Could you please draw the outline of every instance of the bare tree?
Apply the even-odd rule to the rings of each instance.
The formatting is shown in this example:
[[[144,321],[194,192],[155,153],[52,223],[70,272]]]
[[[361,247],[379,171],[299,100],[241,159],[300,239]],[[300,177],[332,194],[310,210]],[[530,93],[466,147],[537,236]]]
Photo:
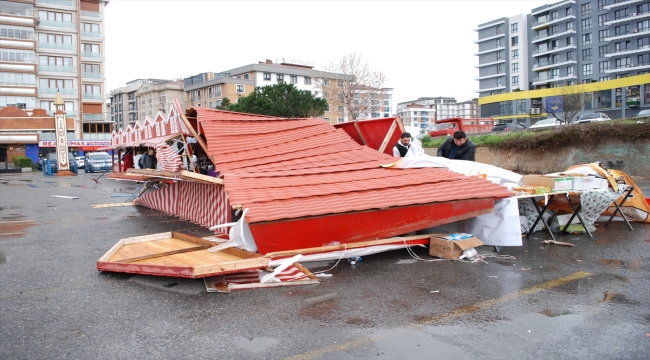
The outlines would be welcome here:
[[[319,70],[313,70],[313,77],[314,85],[331,106],[336,108],[332,110],[343,110],[349,121],[369,116],[373,113],[381,113],[385,92],[383,87],[386,80],[385,75],[380,71],[372,69],[369,64],[365,62],[361,54],[351,53],[338,60],[331,60]]]
[[[564,86],[556,88],[553,92],[553,96],[546,97],[545,111],[550,114],[564,124],[569,124],[577,114],[581,112],[587,104],[591,102],[592,93],[586,92],[583,85],[575,85],[573,86]]]

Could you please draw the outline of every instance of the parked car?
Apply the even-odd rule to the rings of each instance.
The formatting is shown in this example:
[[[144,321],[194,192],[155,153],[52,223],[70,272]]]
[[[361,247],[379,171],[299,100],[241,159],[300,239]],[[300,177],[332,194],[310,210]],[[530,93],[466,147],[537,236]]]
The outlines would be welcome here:
[[[602,121],[611,121],[611,117],[610,119],[607,114],[603,113],[593,113],[591,114],[584,114],[579,116],[575,123],[576,124],[577,124]]]
[[[501,124],[495,125],[492,129],[493,132],[501,131],[505,131],[520,130],[527,128],[526,127],[522,125],[517,123],[513,124],[511,123],[507,123],[509,124]]]
[[[112,159],[111,155],[106,152],[95,152],[85,154],[84,168],[84,172],[107,171],[112,171]]]
[[[85,158],[83,157],[75,157],[76,163],[77,161],[77,166],[80,168],[84,168],[85,162]]]
[[[40,169],[47,166],[49,160],[49,165],[52,173],[58,173],[58,158],[56,152],[52,152],[47,154],[45,158],[38,162],[41,163]],[[76,172],[78,168],[78,164],[77,164],[74,156],[72,153],[68,153],[68,157],[70,164],[70,171]]]
[[[650,109],[646,110],[643,110],[638,113],[634,118],[641,118],[650,117]]]
[[[546,128],[550,128],[555,127],[559,125],[561,125],[561,121],[557,119],[553,118],[546,118],[548,119],[541,120],[536,123],[532,125],[531,125],[529,129]]]

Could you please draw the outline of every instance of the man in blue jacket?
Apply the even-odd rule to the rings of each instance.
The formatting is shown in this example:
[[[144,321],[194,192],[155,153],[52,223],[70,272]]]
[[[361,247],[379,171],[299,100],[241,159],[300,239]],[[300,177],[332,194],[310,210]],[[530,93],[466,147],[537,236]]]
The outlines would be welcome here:
[[[464,132],[459,130],[454,133],[453,137],[449,137],[438,149],[437,154],[438,157],[443,157],[451,159],[475,161],[476,145],[470,140],[469,140]]]

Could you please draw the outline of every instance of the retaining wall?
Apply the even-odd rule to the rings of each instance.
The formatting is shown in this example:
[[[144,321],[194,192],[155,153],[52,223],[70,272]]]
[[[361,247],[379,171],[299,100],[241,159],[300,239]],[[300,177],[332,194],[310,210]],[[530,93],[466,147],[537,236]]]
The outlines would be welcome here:
[[[574,165],[590,163],[600,161],[607,167],[623,171],[629,175],[645,178],[650,178],[650,140],[629,143],[618,140],[604,140],[596,146],[568,146],[556,149],[504,150],[482,147],[477,147],[476,161],[501,167],[522,174],[542,174],[563,171]],[[435,156],[438,148],[428,148],[424,151],[429,155]]]

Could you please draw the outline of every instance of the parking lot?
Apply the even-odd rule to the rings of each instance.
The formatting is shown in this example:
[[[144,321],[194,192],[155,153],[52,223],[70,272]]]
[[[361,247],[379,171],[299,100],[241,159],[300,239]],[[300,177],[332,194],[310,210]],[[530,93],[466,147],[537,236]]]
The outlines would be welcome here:
[[[138,185],[109,179],[99,173],[49,178],[38,172],[0,175],[0,358],[105,358],[172,359],[193,358],[299,359],[420,358],[471,359],[481,358],[556,359],[594,358],[645,359],[650,350],[650,224],[635,224],[631,232],[624,223],[599,224],[593,238],[583,235],[560,235],[557,240],[573,243],[575,248],[540,243],[548,238],[547,232],[535,232],[521,247],[503,248],[499,254],[484,245],[477,252],[487,255],[484,262],[437,261],[422,247],[414,251],[424,262],[401,250],[368,256],[354,265],[347,260],[303,264],[313,272],[331,269],[320,284],[269,289],[243,290],[229,294],[207,293],[202,280],[171,278],[97,272],[94,262],[120,239],[174,230],[198,236],[211,235],[205,228],[140,206],[109,206],[126,201]],[[648,197],[648,182],[638,182]]]

